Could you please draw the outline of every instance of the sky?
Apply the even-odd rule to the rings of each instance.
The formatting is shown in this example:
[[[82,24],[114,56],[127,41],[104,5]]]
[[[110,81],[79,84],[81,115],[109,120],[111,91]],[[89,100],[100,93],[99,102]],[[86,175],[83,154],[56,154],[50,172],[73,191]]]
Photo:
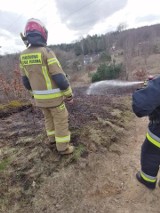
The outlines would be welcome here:
[[[14,53],[18,53],[24,49],[26,49],[19,35],[21,31],[24,32],[25,25],[28,19],[33,18],[40,19],[45,25],[48,30],[48,45],[51,45],[65,43],[71,43],[79,40],[88,35],[95,35],[93,34],[101,35],[116,30],[118,26],[123,23],[129,28],[133,28],[160,23],[159,0],[103,0],[101,1],[95,0],[29,0],[25,1],[21,0],[0,0],[0,55]]]

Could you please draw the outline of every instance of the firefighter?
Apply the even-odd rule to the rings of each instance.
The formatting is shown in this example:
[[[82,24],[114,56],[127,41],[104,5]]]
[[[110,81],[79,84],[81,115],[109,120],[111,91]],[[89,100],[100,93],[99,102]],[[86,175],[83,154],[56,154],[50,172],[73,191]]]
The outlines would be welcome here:
[[[71,154],[74,150],[74,146],[70,145],[70,133],[68,127],[68,112],[65,105],[65,101],[71,104],[73,103],[73,97],[72,90],[70,86],[69,82],[60,64],[53,51],[47,47],[46,48],[48,34],[47,30],[41,21],[33,18],[29,19],[25,27],[24,35],[20,34],[23,40],[27,47],[20,55],[20,67],[22,76],[22,80],[25,88],[31,92],[35,101],[36,106],[42,110],[45,120],[45,124],[47,135],[49,139],[51,145],[56,142],[56,146],[57,150],[60,154]]]
[[[141,117],[148,116],[149,118],[148,130],[143,144],[141,148],[141,170],[137,172],[136,177],[139,182],[143,184],[148,188],[151,189],[155,189],[157,180],[157,175],[159,170],[160,162],[160,97],[160,77],[155,78],[155,79],[148,81],[148,83],[147,87],[143,87],[143,88],[134,92],[132,96],[132,104],[133,112],[139,117]]]

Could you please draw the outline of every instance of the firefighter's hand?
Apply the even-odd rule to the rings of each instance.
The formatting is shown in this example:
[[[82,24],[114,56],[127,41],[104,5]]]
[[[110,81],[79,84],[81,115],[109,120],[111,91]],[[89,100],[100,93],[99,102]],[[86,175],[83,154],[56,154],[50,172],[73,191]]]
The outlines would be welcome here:
[[[73,97],[71,96],[72,97],[68,97],[65,99],[67,103],[72,104],[73,104]]]
[[[33,100],[34,96],[32,90],[29,90],[30,95]]]
[[[67,103],[71,104],[75,103],[74,102],[72,98],[69,102],[68,100]]]

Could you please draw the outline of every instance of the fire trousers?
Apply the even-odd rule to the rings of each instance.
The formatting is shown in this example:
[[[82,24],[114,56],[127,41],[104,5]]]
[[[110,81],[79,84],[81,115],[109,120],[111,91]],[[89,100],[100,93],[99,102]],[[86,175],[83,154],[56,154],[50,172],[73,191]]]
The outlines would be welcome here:
[[[142,146],[141,153],[141,168],[144,173],[148,175],[153,177],[157,177],[158,171],[159,171],[160,159],[160,148],[158,148],[147,140],[147,138],[146,138]]]
[[[160,124],[158,125],[154,124],[150,124],[149,127],[149,129],[145,140],[142,146],[141,151],[141,168],[142,172],[152,178],[154,178],[156,179],[159,169],[160,163]]]
[[[44,116],[45,122],[45,126],[47,134],[47,135],[49,138],[50,142],[52,142],[56,141],[56,146],[58,151],[64,151],[68,148],[70,140],[70,133],[68,129],[68,112],[66,108],[64,103],[59,106],[54,108],[41,108]]]

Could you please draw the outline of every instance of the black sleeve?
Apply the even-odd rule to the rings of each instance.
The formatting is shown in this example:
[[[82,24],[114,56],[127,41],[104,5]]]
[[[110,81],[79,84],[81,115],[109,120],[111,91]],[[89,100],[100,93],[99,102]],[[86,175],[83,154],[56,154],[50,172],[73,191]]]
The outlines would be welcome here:
[[[59,90],[65,90],[69,87],[69,83],[67,79],[64,74],[60,73],[59,74],[53,75],[52,74],[52,79],[56,84],[58,87],[59,88],[61,89]]]
[[[134,113],[139,117],[147,116],[151,114],[159,105],[160,107],[160,77],[157,78],[151,81],[149,81],[148,86],[143,89],[139,90],[134,92],[132,96],[132,108]]]
[[[31,85],[30,87],[30,83],[27,76],[22,76],[22,82],[24,86],[27,90],[32,90]]]

